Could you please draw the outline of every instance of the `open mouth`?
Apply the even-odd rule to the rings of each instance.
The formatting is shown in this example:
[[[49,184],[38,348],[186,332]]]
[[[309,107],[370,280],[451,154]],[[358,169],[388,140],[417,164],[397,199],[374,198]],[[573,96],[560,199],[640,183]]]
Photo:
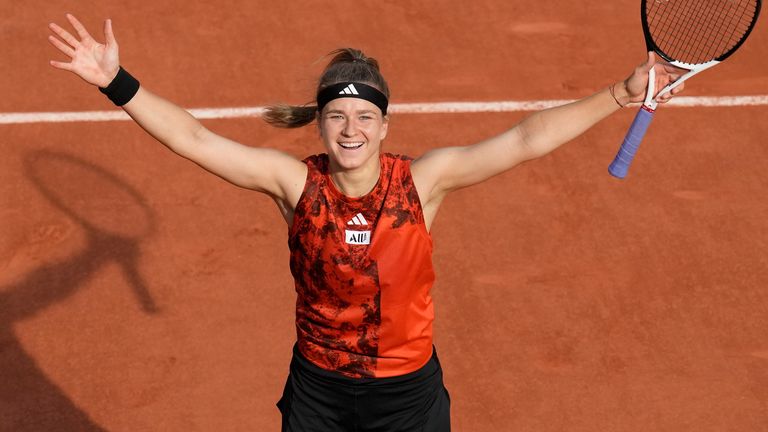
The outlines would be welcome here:
[[[363,146],[364,142],[338,142],[338,143],[343,149],[350,150],[355,150]]]

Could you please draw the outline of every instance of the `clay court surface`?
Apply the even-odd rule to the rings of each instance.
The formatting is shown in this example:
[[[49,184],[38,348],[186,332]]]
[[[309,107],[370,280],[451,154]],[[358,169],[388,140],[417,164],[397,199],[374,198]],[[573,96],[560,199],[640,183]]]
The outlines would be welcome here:
[[[662,107],[626,181],[610,178],[606,170],[636,110],[624,109],[555,153],[447,198],[432,230],[437,271],[435,340],[451,395],[454,431],[768,431],[768,106]],[[287,372],[294,337],[293,312],[295,296],[288,266],[287,229],[273,203],[261,194],[235,188],[169,152],[130,121],[3,124],[0,132],[0,431],[279,431],[278,401]],[[580,98],[625,77],[644,56],[637,2],[408,1],[360,1],[80,2],[1,0],[0,113],[114,110],[107,99],[73,75],[50,67],[47,60],[63,58],[46,42],[48,22],[65,23],[64,13],[73,12],[101,40],[102,19],[112,17],[123,65],[152,90],[187,108],[254,107],[276,102],[308,103],[326,53],[340,46],[357,46],[379,59],[398,103],[553,100]],[[417,156],[437,146],[469,144],[512,126],[528,112],[393,115],[385,150]],[[768,95],[768,24],[764,16],[748,43],[726,63],[692,80],[685,96]],[[250,145],[275,147],[301,157],[322,151],[315,129],[276,131],[254,117],[203,121],[213,131]]]

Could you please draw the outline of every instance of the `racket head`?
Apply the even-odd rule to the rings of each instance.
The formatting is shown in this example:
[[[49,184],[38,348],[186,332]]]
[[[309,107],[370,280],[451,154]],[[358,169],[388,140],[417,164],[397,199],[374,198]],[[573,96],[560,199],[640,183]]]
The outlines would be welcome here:
[[[712,61],[723,61],[739,49],[754,28],[761,9],[761,0],[641,0],[641,21],[647,48],[655,52],[665,60],[677,66],[693,69],[697,66]]]

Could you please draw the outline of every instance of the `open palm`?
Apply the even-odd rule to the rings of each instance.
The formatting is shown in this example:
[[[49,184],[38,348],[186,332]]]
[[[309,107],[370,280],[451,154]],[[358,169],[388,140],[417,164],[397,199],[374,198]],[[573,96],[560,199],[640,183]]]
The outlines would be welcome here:
[[[94,39],[80,22],[72,14],[67,14],[66,18],[77,32],[79,39],[55,23],[49,25],[50,30],[62,39],[49,34],[49,41],[59,50],[70,58],[71,62],[50,61],[51,65],[56,68],[73,72],[89,83],[101,87],[107,87],[119,70],[118,46],[112,31],[111,20],[106,20],[104,26],[105,44],[101,44]]]

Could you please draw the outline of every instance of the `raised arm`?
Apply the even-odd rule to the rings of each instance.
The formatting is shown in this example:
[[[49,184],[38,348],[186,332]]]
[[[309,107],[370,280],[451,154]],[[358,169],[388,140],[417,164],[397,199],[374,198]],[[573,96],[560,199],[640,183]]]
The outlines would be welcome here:
[[[543,156],[581,134],[601,120],[630,102],[639,102],[644,99],[650,67],[656,69],[656,84],[662,88],[679,77],[681,71],[666,64],[656,63],[654,55],[649,52],[647,61],[637,67],[627,79],[590,96],[572,103],[534,113],[509,130],[499,135],[470,146],[441,148],[428,152],[414,162],[412,168],[414,179],[426,212],[430,211],[430,204],[439,203],[447,192],[478,183],[510,169],[523,162]],[[660,102],[667,102],[672,95],[668,94],[660,98]],[[676,93],[683,89],[678,87]]]
[[[245,146],[217,135],[207,129],[187,111],[158,96],[141,86],[138,91],[122,108],[146,131],[171,150],[235,185],[267,193],[291,208],[298,200],[306,175],[306,166],[290,155],[276,150]],[[59,50],[70,58],[70,62],[50,61],[51,65],[59,69],[71,71],[90,84],[105,88],[115,79],[120,68],[118,45],[113,32],[111,20],[106,20],[104,26],[105,44],[98,43],[74,16],[68,14],[67,19],[75,30],[77,38],[56,24],[50,24],[51,31],[60,38],[50,35],[48,40]]]

